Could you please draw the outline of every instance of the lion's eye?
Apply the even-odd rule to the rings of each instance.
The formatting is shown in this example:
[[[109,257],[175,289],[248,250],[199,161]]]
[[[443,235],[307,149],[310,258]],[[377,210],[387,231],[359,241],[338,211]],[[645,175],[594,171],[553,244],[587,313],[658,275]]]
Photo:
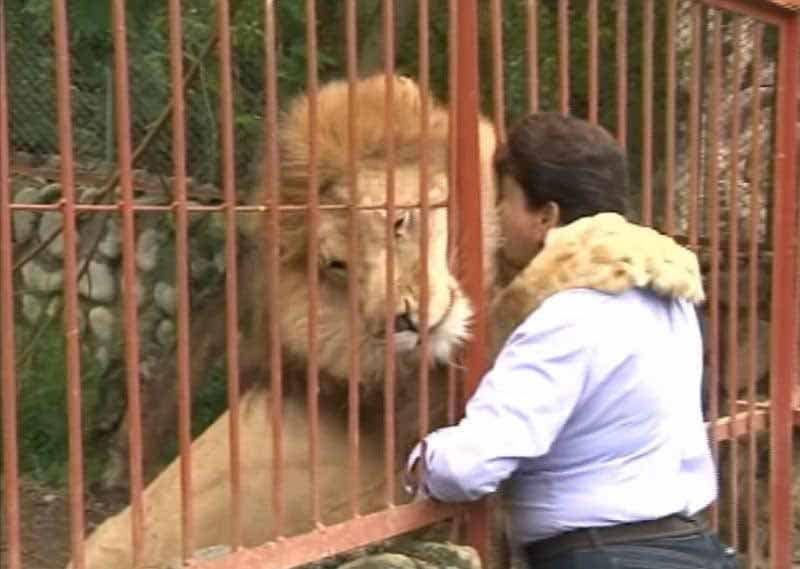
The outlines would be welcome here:
[[[345,261],[338,259],[332,259],[327,262],[327,267],[332,270],[339,271],[347,271],[347,264]]]

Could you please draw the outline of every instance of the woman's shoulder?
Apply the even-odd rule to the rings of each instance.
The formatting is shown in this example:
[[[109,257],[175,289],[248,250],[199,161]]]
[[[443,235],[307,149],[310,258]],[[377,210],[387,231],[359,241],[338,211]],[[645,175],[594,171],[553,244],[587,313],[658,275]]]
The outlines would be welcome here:
[[[607,328],[622,321],[635,320],[651,316],[655,313],[664,313],[683,312],[694,314],[694,309],[689,301],[665,297],[649,289],[635,288],[614,294],[587,288],[576,288],[558,292],[545,300],[539,308],[531,314],[530,318],[538,320],[554,320],[573,323],[582,327],[597,325]]]
[[[614,294],[589,288],[573,288],[560,291],[548,297],[534,313],[557,313],[565,315],[574,314],[580,314],[586,310],[598,310],[610,303],[629,302],[628,297],[633,290],[618,294]]]

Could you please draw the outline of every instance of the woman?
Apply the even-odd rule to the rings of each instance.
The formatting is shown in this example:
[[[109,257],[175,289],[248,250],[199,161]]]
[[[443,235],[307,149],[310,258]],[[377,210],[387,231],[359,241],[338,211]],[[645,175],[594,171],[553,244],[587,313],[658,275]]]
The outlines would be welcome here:
[[[514,557],[536,568],[736,567],[735,555],[694,517],[717,497],[717,479],[701,411],[702,340],[694,307],[687,298],[669,297],[649,288],[633,287],[618,294],[566,286],[543,301],[508,337],[494,364],[467,405],[465,418],[457,425],[432,432],[414,450],[409,459],[410,489],[445,502],[472,501],[499,489]],[[606,212],[625,213],[627,168],[624,154],[607,131],[583,121],[547,112],[526,117],[510,131],[508,143],[498,150],[495,164],[500,190],[501,221],[505,237],[502,253],[506,281],[523,269],[546,247],[546,237],[554,228]]]

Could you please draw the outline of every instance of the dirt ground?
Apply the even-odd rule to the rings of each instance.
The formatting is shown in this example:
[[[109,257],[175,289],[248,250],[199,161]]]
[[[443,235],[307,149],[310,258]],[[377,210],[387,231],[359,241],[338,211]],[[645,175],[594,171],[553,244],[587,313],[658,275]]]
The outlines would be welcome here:
[[[65,489],[53,489],[38,483],[23,479],[20,483],[20,497],[22,517],[22,543],[23,547],[22,564],[25,569],[64,569],[69,559],[70,544],[69,527],[69,496]],[[123,494],[101,496],[95,493],[88,493],[85,497],[85,512],[87,531],[91,531],[100,522],[127,502],[127,497]],[[0,569],[6,569],[8,546],[4,530],[0,542]],[[5,530],[4,519],[0,526]]]

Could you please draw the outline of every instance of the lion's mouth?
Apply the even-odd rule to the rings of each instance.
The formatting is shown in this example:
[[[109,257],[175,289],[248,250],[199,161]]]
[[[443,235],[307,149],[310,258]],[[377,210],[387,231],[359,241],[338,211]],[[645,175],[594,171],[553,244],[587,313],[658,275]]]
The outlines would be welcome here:
[[[449,288],[447,304],[443,313],[435,323],[428,327],[427,337],[431,348],[431,355],[436,359],[447,359],[453,347],[462,341],[465,335],[466,322],[452,322],[457,320],[454,316],[457,299],[457,294],[453,288]],[[394,335],[395,346],[398,352],[409,352],[422,348],[423,335],[418,329],[408,330],[397,331]]]
[[[445,310],[443,314],[435,324],[429,328],[429,334],[434,334],[442,328],[442,326],[452,314],[456,299],[456,295],[455,291],[452,287],[448,287],[448,302]]]

